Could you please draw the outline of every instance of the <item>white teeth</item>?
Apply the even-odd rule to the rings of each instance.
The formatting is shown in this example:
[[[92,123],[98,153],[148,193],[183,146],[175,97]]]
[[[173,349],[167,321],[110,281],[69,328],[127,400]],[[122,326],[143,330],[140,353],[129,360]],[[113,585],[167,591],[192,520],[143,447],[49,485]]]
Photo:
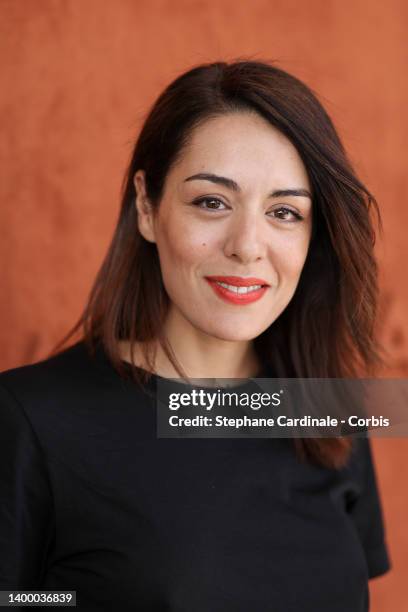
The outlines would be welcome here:
[[[248,293],[252,291],[259,290],[262,286],[263,285],[243,286],[236,286],[230,285],[216,280],[217,284],[218,284],[232,292],[240,294],[244,294]]]

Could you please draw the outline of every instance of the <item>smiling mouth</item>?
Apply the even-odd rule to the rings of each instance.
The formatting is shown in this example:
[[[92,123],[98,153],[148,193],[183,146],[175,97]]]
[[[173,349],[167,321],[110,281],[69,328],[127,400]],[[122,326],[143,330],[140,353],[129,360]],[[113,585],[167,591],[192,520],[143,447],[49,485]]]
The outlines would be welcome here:
[[[263,279],[253,278],[233,277],[207,276],[206,279],[217,295],[225,301],[234,304],[243,305],[258,301],[264,294],[269,286]]]
[[[230,285],[226,283],[224,283],[220,281],[213,281],[215,282],[219,285],[227,289],[232,292],[240,294],[246,294],[253,291],[258,290],[264,285],[260,285],[240,286]]]

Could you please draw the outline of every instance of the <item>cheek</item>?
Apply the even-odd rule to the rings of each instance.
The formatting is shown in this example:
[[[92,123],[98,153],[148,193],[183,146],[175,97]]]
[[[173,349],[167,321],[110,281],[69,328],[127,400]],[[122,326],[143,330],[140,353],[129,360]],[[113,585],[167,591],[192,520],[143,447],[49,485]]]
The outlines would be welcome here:
[[[307,234],[303,236],[288,236],[278,244],[275,244],[274,254],[270,257],[274,261],[282,281],[286,280],[290,282],[296,281],[299,277],[301,273],[307,256],[309,244],[309,238]]]
[[[177,227],[168,224],[157,238],[157,245],[163,274],[173,274],[178,277],[181,274],[185,274],[199,266],[206,263],[217,250],[217,241],[214,235],[210,232],[208,227],[205,228],[186,226],[177,223]]]
[[[287,255],[286,262],[287,267],[290,274],[295,278],[299,277],[301,273],[306,259],[307,253],[307,248],[295,250],[293,250]]]

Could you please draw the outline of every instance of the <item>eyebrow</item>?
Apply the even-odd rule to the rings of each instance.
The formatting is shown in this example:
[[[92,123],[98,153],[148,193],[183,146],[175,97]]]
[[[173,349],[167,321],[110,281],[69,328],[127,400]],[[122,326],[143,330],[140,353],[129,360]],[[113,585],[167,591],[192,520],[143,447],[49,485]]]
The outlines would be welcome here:
[[[227,188],[235,192],[240,192],[241,190],[238,184],[232,179],[210,173],[197,173],[185,179],[184,182],[196,180],[204,180],[225,186]],[[300,188],[298,189],[282,189],[276,190],[269,194],[269,197],[298,196],[312,198],[311,193],[306,189]]]

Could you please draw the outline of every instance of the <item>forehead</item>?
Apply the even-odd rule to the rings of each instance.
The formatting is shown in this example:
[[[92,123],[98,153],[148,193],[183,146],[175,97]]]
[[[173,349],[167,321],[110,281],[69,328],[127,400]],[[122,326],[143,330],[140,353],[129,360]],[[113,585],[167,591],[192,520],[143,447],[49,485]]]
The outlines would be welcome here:
[[[234,179],[244,186],[255,181],[259,184],[268,183],[270,188],[272,182],[279,187],[292,186],[309,188],[309,183],[306,169],[295,147],[286,136],[255,112],[234,112],[207,120],[193,129],[171,174],[175,180],[181,180],[190,174],[204,171],[215,172]]]

